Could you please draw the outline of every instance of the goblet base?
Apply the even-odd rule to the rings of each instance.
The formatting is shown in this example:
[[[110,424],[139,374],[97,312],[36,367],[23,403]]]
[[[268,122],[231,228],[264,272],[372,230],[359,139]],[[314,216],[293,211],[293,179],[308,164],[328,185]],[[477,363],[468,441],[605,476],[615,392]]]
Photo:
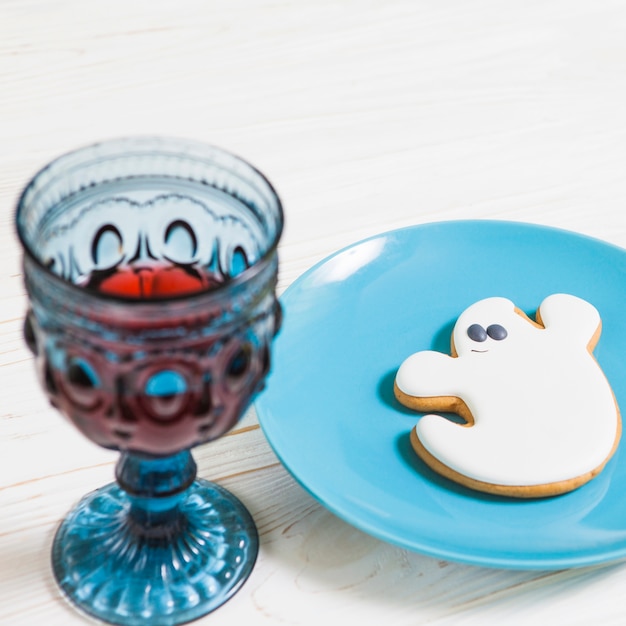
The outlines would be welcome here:
[[[171,626],[195,620],[219,607],[237,592],[251,573],[258,551],[258,537],[255,525],[248,511],[236,497],[220,486],[198,478],[180,495],[172,508],[168,497],[162,500],[162,511],[152,509],[148,519],[143,520],[135,514],[136,502],[114,482],[85,496],[62,522],[54,539],[52,557],[54,574],[61,588],[70,600],[87,614],[108,622],[125,626]]]

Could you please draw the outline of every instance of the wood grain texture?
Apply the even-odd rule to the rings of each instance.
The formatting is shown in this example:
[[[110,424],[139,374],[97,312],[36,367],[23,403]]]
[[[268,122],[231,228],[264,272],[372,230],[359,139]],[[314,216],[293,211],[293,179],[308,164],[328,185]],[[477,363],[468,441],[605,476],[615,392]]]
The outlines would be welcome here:
[[[284,202],[288,221],[281,247],[280,292],[314,263],[347,244],[384,230],[435,220],[485,218],[521,220],[576,230],[626,247],[626,5],[618,0],[498,2],[494,1],[324,0],[308,3],[294,1],[138,0],[2,0],[0,7],[0,477],[0,624],[65,626],[87,622],[61,599],[50,574],[49,553],[54,530],[67,509],[84,493],[111,480],[116,455],[93,446],[70,427],[42,398],[20,333],[25,304],[18,248],[12,225],[14,204],[23,186],[39,167],[63,152],[94,141],[133,133],[189,137],[226,147],[256,164],[273,181]],[[561,572],[500,571],[443,562],[382,543],[349,526],[324,509],[288,475],[269,448],[252,410],[232,434],[195,452],[201,475],[227,485],[249,506],[260,528],[261,548],[257,566],[240,594],[200,624],[317,625],[321,623],[397,624],[623,624],[626,618],[622,600],[626,570],[621,564]]]

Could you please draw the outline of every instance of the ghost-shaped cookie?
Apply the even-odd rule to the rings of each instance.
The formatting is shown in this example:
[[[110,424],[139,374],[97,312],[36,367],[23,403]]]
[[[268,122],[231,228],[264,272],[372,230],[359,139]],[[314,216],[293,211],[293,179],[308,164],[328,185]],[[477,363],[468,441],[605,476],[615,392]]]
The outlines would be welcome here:
[[[466,309],[457,320],[452,334],[452,356],[433,351],[417,352],[406,359],[397,372],[394,387],[396,397],[403,405],[428,414],[421,417],[411,434],[411,442],[418,455],[435,471],[466,486],[482,491],[517,497],[539,497],[560,494],[579,487],[599,473],[617,448],[621,431],[620,414],[611,388],[592,352],[601,333],[600,315],[593,305],[573,295],[553,294],[541,303],[534,322],[505,297],[485,298]],[[462,425],[433,412],[455,412],[466,421]]]

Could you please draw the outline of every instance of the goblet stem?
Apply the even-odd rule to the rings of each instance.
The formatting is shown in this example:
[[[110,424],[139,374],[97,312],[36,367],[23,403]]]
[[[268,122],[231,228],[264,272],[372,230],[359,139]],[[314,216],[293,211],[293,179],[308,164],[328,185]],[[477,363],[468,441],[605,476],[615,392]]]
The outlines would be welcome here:
[[[153,537],[177,532],[181,523],[184,523],[184,512],[180,511],[188,490],[196,479],[197,467],[190,452],[188,450],[161,459],[128,452],[122,453],[116,467],[116,477],[118,484],[128,496],[130,502],[129,523],[134,524],[138,533]]]
[[[60,586],[70,599],[86,612],[108,622],[129,626],[142,625],[169,626],[190,621],[212,611],[231,597],[247,579],[255,562],[258,549],[258,538],[255,525],[248,511],[231,493],[214,483],[196,478],[196,465],[189,450],[164,458],[156,458],[123,452],[116,468],[117,483],[110,484],[84,497],[63,522],[55,538],[53,548],[53,569]]]

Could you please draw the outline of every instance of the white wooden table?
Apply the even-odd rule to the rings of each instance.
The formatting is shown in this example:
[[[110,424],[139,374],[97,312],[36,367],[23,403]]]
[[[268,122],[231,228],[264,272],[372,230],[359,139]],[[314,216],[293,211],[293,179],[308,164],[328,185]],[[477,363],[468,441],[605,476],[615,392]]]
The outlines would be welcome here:
[[[62,626],[84,623],[84,619],[63,601],[50,572],[49,551],[57,522],[81,495],[111,480],[117,454],[97,448],[81,436],[48,405],[36,383],[31,358],[20,336],[25,299],[12,212],[18,193],[35,171],[60,153],[97,140],[133,134],[156,134],[189,137],[225,147],[255,163],[274,182],[286,208],[287,225],[281,247],[281,292],[308,267],[337,249],[379,231],[436,220],[487,218],[528,221],[578,231],[626,247],[626,5],[618,1],[529,0],[525,2],[378,0],[257,1],[168,0],[0,0],[0,517],[0,624]],[[195,451],[201,476],[219,481],[237,494],[251,509],[261,532],[260,556],[252,576],[235,598],[200,624],[435,624],[626,624],[626,564],[556,572],[499,571],[443,562],[388,545],[357,531],[323,508],[297,485],[271,452],[252,410],[229,436]]]

